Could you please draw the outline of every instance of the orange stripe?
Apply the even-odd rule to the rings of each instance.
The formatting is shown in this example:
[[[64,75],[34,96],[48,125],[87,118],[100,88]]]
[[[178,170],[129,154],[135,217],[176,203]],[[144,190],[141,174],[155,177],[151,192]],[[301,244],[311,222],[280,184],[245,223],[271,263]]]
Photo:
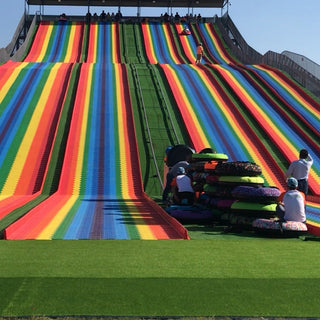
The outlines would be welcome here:
[[[89,33],[89,40],[88,53],[87,62],[95,62],[96,60],[96,45],[97,39],[96,41],[97,35],[97,25],[96,23],[92,23],[90,24]]]
[[[144,39],[145,48],[147,56],[149,60],[149,63],[154,64],[158,63],[157,62],[157,60],[155,56],[154,49],[151,39],[151,37],[149,27],[146,23],[142,23],[141,25]]]
[[[48,22],[41,22],[39,26],[34,40],[33,41],[31,49],[29,53],[24,61],[29,62],[33,62],[37,61],[41,52],[43,44],[47,34],[50,23]]]

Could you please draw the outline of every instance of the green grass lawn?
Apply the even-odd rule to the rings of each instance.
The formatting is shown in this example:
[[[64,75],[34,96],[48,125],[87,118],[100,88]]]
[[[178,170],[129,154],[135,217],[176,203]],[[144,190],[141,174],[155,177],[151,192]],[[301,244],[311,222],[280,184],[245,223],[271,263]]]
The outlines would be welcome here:
[[[318,241],[302,241],[298,239],[260,239],[243,236],[225,236],[202,240],[164,240],[150,241],[138,240],[16,241],[0,241],[0,248],[0,315],[5,316],[56,315],[159,316],[244,316],[320,317],[320,278],[319,267],[320,247]]]

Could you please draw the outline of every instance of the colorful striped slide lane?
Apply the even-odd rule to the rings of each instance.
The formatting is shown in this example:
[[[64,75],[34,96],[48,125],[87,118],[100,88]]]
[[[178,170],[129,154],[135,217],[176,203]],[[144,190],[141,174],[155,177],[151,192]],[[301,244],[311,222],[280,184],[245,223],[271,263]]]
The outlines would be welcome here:
[[[211,23],[198,23],[197,26],[201,35],[203,43],[205,43],[205,45],[210,53],[214,58],[218,64],[228,64],[232,63],[236,64],[239,62],[232,58],[226,50],[221,39],[218,34],[215,25]]]
[[[252,113],[261,124],[265,131],[278,147],[289,162],[297,159],[297,156],[301,148],[306,146],[305,142],[300,140],[299,134],[294,131],[287,122],[280,117],[274,114],[270,105],[260,102],[263,101],[253,94],[253,90],[248,87],[242,79],[240,81],[239,73],[237,76],[235,71],[229,72],[232,69],[228,67],[229,71],[227,73],[223,72],[226,80],[234,81],[236,89],[239,93],[239,97],[244,101],[248,99],[246,103]],[[318,204],[308,200],[306,210],[309,228],[313,234],[320,234],[320,208]],[[309,180],[309,187],[315,195],[319,196],[319,177],[318,173],[319,169],[319,163],[318,152],[312,152],[313,148],[310,148],[314,159],[314,163],[310,171]],[[215,67],[221,70],[221,66]],[[250,107],[250,99],[252,103]],[[259,100],[259,104],[255,102]],[[231,75],[231,78],[227,78]],[[319,203],[319,197],[317,201]]]
[[[292,123],[292,127],[296,127],[298,125],[300,128],[300,135],[305,137],[307,143],[308,139],[307,132],[313,131],[312,137],[313,136],[315,140],[310,142],[308,147],[306,143],[300,146],[301,148],[310,148],[308,152],[312,153],[314,161],[311,171],[311,180],[309,177],[309,183],[312,183],[313,172],[316,171],[318,178],[319,176],[319,144],[316,142],[319,141],[319,112],[320,108],[319,103],[310,97],[293,82],[277,70],[274,70],[268,67],[258,66],[249,66],[257,72],[269,85],[274,87],[277,92],[287,101],[288,109],[299,119],[299,123]],[[311,233],[318,235],[320,235],[320,199],[319,195],[320,191],[319,184],[314,187],[314,182],[310,187],[316,196],[308,196],[307,207],[308,228]],[[296,150],[296,159],[298,154],[299,150]],[[299,128],[295,130],[299,132]]]
[[[215,52],[211,52],[209,48],[206,40],[203,36],[201,31],[199,28],[199,24],[190,24],[190,26],[189,28],[196,44],[201,43],[203,47],[204,51],[203,52],[202,63],[211,64],[216,64],[220,63],[218,58],[215,56],[216,54]]]
[[[316,101],[309,96],[306,97],[305,92],[301,92],[301,89],[297,87],[297,85],[291,81],[287,82],[280,76],[278,72],[268,68],[268,69],[263,66],[254,65],[249,67],[256,72],[271,86],[286,100],[288,104],[301,119],[303,121],[309,124],[311,130],[312,130],[318,135],[320,135],[320,107],[319,102]]]
[[[253,141],[254,133],[249,126],[244,127],[242,116],[237,107],[228,96],[223,89],[210,73],[204,66],[200,68],[195,66],[187,65],[161,65],[175,98],[195,149],[200,150],[211,145],[218,152],[226,153],[231,161],[251,161],[261,165],[266,185],[279,186],[282,190],[282,185],[270,166],[266,159],[266,155],[261,153],[262,144],[259,145],[258,137]],[[275,163],[270,160],[273,165]]]
[[[231,156],[230,159],[235,156],[234,160],[242,159],[258,163],[262,168],[264,175],[266,185],[278,186],[282,192],[285,188],[281,171],[277,164],[267,160],[273,156],[267,150],[257,149],[259,140],[253,141],[254,132],[250,131],[250,127],[247,127],[239,121],[241,117],[241,113],[236,113],[237,108],[231,109],[232,103],[225,97],[217,103],[212,102],[208,104],[214,108],[221,108],[225,116],[230,119],[229,126],[225,121],[224,123],[219,120],[218,124],[211,120],[208,114],[201,114],[200,110],[205,107],[199,98],[189,95],[189,91],[193,89],[188,84],[191,79],[195,80],[195,78],[190,78],[193,71],[199,74],[199,79],[192,83],[197,83],[197,88],[202,91],[205,90],[205,86],[201,85],[200,79],[204,79],[208,88],[212,94],[216,94],[214,89],[219,87],[203,75],[203,74],[197,67],[189,66],[178,66],[160,65],[165,73],[187,128],[189,132],[196,150],[200,150],[208,145],[212,146],[219,152],[224,152]],[[320,204],[308,201],[307,206],[307,211],[308,225],[311,233],[320,235]],[[230,142],[236,142],[243,145],[240,149],[243,155],[240,159],[238,155],[233,155],[230,151],[238,149],[235,144],[230,144]],[[216,129],[216,133],[207,136],[208,126],[211,126]],[[232,136],[228,131],[231,125],[234,129],[235,134]],[[215,110],[210,109],[210,113],[216,118]],[[224,143],[220,146],[215,139],[221,140]],[[203,117],[208,117],[209,122],[202,121]],[[223,141],[223,134],[227,137]],[[219,68],[219,66],[212,66],[210,67]],[[218,129],[222,129],[220,135]],[[206,93],[202,92],[202,97]],[[202,69],[207,68],[203,65]],[[248,153],[251,157],[247,156]]]
[[[319,119],[320,113],[320,105],[314,100],[312,104],[302,98],[300,94],[289,84],[276,82],[271,78],[267,82],[268,75],[262,77],[258,74],[248,67],[247,69],[254,76],[250,78],[255,83],[257,79],[260,83],[264,83],[259,88],[264,87],[274,94],[275,97],[278,101],[278,103],[274,103],[275,100],[271,101],[270,105],[278,112],[280,117],[289,125],[296,134],[300,137],[304,144],[299,146],[302,148],[308,148],[309,152],[314,155],[314,164],[313,168],[319,177],[319,159],[316,155],[320,154],[320,147],[318,143],[320,136],[320,130],[319,132],[320,123]],[[316,190],[314,194],[319,194],[320,192]],[[297,149],[297,154],[300,152]],[[242,74],[248,74],[242,72]]]
[[[179,55],[174,42],[171,29],[169,23],[142,23],[141,26],[144,40],[145,48],[148,59],[150,64],[162,63],[177,64],[184,63],[184,61]]]
[[[195,63],[196,57],[196,42],[193,37],[192,35],[182,35],[182,31],[183,31],[185,25],[181,23],[175,23],[174,26],[176,30],[177,34],[179,34],[179,39],[185,55],[188,61],[188,63]]]
[[[316,142],[319,138],[320,133],[318,128],[320,124],[319,119],[320,104],[308,96],[307,100],[298,98],[300,94],[299,92],[295,92],[294,86],[289,83],[282,85],[278,82],[273,80],[268,74],[262,75],[250,66],[237,66],[233,65],[233,67],[241,71],[246,77],[250,78],[252,82],[257,84],[258,89],[266,92],[266,95],[270,97],[272,102],[276,101],[280,111],[283,117],[289,118],[293,127],[297,128],[296,130],[300,131],[304,139],[309,140],[309,143],[313,144],[316,148],[320,146]],[[293,94],[288,94],[291,90]]]
[[[57,22],[42,21],[39,25],[33,43],[29,52],[24,61],[29,62],[80,62],[84,30],[84,22],[59,21]]]
[[[19,220],[5,230],[5,239],[173,239],[188,238],[186,230],[145,195],[142,186],[129,92],[125,65],[119,64],[98,64],[84,63],[81,68],[79,83],[60,181],[58,191],[34,208]],[[115,84],[123,83],[121,88]]]
[[[0,72],[3,71],[8,77],[2,77],[0,81],[0,146],[2,151],[0,155],[0,220],[12,211],[34,198],[40,193],[45,176],[52,146],[69,79],[72,66],[71,64],[53,63],[44,64],[20,62],[8,62],[0,67]]]
[[[89,37],[88,54],[86,62],[93,63],[99,62],[100,63],[121,63],[120,47],[119,34],[119,23],[99,22],[91,22],[89,32]]]
[[[320,177],[319,173],[320,165],[319,159],[317,156],[318,151],[306,141],[301,138],[301,134],[292,129],[292,127],[288,121],[283,119],[279,114],[259,93],[242,75],[240,72],[230,67],[217,66],[217,68],[223,76],[245,104],[252,114],[261,125],[270,138],[282,153],[288,160],[290,162],[296,159],[300,149],[304,147],[308,149],[312,154],[314,159],[314,163],[310,171],[309,182],[309,186],[314,194],[319,194]]]
[[[185,24],[181,23],[175,23],[175,27],[177,32],[180,36],[179,37],[183,50],[189,61],[189,63],[194,64],[196,59],[196,55],[197,45],[200,41],[202,43],[204,50],[204,54],[202,59],[202,63],[214,64],[219,63],[219,57],[217,53],[218,52],[210,51],[214,49],[214,46],[209,47],[206,40],[203,36],[201,30],[199,29],[198,24],[194,25],[195,24],[189,24],[188,26],[192,34],[186,36],[182,34]],[[209,40],[212,42],[212,39]]]

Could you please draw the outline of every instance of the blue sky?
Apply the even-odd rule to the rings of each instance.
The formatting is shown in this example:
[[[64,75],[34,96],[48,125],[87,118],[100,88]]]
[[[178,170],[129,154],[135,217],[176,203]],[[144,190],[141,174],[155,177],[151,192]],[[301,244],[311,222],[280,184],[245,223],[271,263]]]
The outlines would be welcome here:
[[[262,54],[270,50],[280,53],[285,50],[291,51],[305,56],[312,60],[320,65],[320,43],[319,39],[320,25],[320,0],[310,0],[306,1],[296,0],[230,0],[229,14],[239,30],[249,45]],[[15,31],[17,25],[25,10],[25,0],[0,0],[0,48],[6,46],[10,41]],[[53,7],[45,7],[44,14],[58,14],[62,12],[80,14],[86,14],[87,7],[80,8],[74,7],[68,8],[55,6]],[[221,9],[194,9],[193,13],[199,13],[203,16],[221,15]],[[142,9],[141,15],[157,16],[166,11],[166,7],[162,9]],[[137,8],[122,8],[123,15],[136,15]],[[33,14],[35,11],[39,10],[39,6],[29,6],[29,12]],[[181,9],[173,8],[173,14],[177,11],[181,14],[188,12]],[[90,11],[99,13],[104,8],[93,8]],[[118,8],[105,8],[105,11],[116,12]]]

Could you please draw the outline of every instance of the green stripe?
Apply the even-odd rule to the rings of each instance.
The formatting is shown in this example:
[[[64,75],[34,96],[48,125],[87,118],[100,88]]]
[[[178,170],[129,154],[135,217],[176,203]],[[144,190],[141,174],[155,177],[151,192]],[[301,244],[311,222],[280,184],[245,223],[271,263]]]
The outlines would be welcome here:
[[[80,198],[77,198],[77,199],[72,207],[68,210],[67,214],[64,219],[56,230],[52,236],[52,239],[63,239],[66,233],[76,214],[81,203],[82,202]]]

